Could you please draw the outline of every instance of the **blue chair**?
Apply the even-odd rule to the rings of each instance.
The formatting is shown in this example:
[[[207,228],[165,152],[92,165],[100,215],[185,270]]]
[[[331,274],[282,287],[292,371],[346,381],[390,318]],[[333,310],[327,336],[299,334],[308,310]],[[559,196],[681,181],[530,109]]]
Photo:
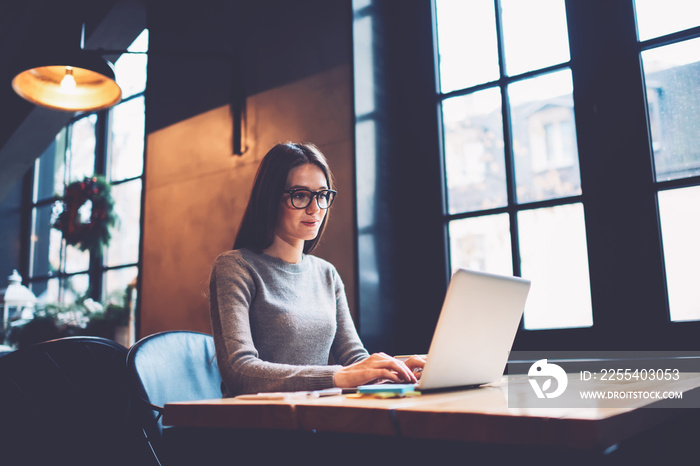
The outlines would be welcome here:
[[[204,333],[189,331],[166,331],[145,337],[132,346],[127,355],[127,370],[130,386],[135,400],[150,410],[143,419],[142,428],[150,443],[160,458],[166,457],[168,448],[163,446],[163,428],[161,419],[165,404],[170,402],[220,398],[222,394],[221,387],[221,379],[216,359],[213,337]]]
[[[52,464],[91,465],[159,465],[158,460],[148,446],[133,418],[132,404],[126,376],[126,361],[127,349],[113,341],[98,337],[67,337],[21,348],[0,358],[0,455],[3,464],[24,465]]]

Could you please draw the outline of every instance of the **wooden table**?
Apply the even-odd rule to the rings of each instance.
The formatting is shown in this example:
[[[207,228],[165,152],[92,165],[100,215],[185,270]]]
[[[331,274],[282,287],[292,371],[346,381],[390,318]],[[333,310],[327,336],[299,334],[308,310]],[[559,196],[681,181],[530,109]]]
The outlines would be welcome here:
[[[526,375],[505,377],[497,383],[473,389],[388,399],[358,398],[348,395],[312,399],[254,400],[220,399],[166,404],[163,423],[170,426],[192,427],[262,429],[350,434],[419,440],[437,440],[496,446],[503,445],[566,449],[577,451],[603,451],[621,442],[682,414],[687,409],[653,408],[654,400],[640,399],[622,408],[619,401],[598,400],[593,408],[514,408],[508,406],[507,399],[532,390]],[[700,373],[684,374],[680,382],[632,382],[625,385],[627,390],[667,390],[682,391],[684,395],[700,393]],[[584,388],[590,390],[610,388],[599,382],[580,382],[578,374],[569,374],[569,391]]]

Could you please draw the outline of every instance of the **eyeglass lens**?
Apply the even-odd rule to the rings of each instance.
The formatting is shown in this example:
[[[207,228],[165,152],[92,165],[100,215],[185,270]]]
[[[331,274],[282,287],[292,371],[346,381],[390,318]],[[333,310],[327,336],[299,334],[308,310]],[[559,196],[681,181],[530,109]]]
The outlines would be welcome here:
[[[291,193],[290,197],[293,207],[300,209],[307,208],[311,203],[314,197],[316,197],[319,208],[326,209],[332,204],[335,194],[333,191],[320,191],[315,193],[307,190],[298,190]]]

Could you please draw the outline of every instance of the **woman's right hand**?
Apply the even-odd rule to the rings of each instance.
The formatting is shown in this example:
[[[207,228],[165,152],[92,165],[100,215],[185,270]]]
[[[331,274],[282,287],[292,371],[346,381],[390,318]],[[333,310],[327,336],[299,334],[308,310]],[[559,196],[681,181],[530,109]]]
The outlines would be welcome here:
[[[416,383],[417,379],[411,369],[403,362],[384,353],[376,353],[363,360],[353,364],[345,366],[336,372],[334,376],[334,383],[336,387],[343,388],[350,388],[369,383],[377,380],[388,379],[397,383]]]

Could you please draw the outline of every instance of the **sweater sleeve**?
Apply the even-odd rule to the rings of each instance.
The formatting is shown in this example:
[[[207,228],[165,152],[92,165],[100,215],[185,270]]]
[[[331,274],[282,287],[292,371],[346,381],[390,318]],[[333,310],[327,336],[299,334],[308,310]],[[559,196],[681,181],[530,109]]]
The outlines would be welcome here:
[[[334,361],[343,366],[349,365],[369,357],[368,353],[361,341],[358,334],[350,313],[346,295],[344,285],[337,271],[333,268],[333,275],[336,298],[336,312],[337,328],[331,351]]]
[[[301,366],[268,362],[260,359],[252,337],[249,310],[255,295],[255,284],[247,265],[232,255],[225,254],[218,257],[213,265],[210,278],[210,314],[219,368],[224,386],[224,397],[247,393],[311,390],[333,387],[333,376],[340,366]]]

